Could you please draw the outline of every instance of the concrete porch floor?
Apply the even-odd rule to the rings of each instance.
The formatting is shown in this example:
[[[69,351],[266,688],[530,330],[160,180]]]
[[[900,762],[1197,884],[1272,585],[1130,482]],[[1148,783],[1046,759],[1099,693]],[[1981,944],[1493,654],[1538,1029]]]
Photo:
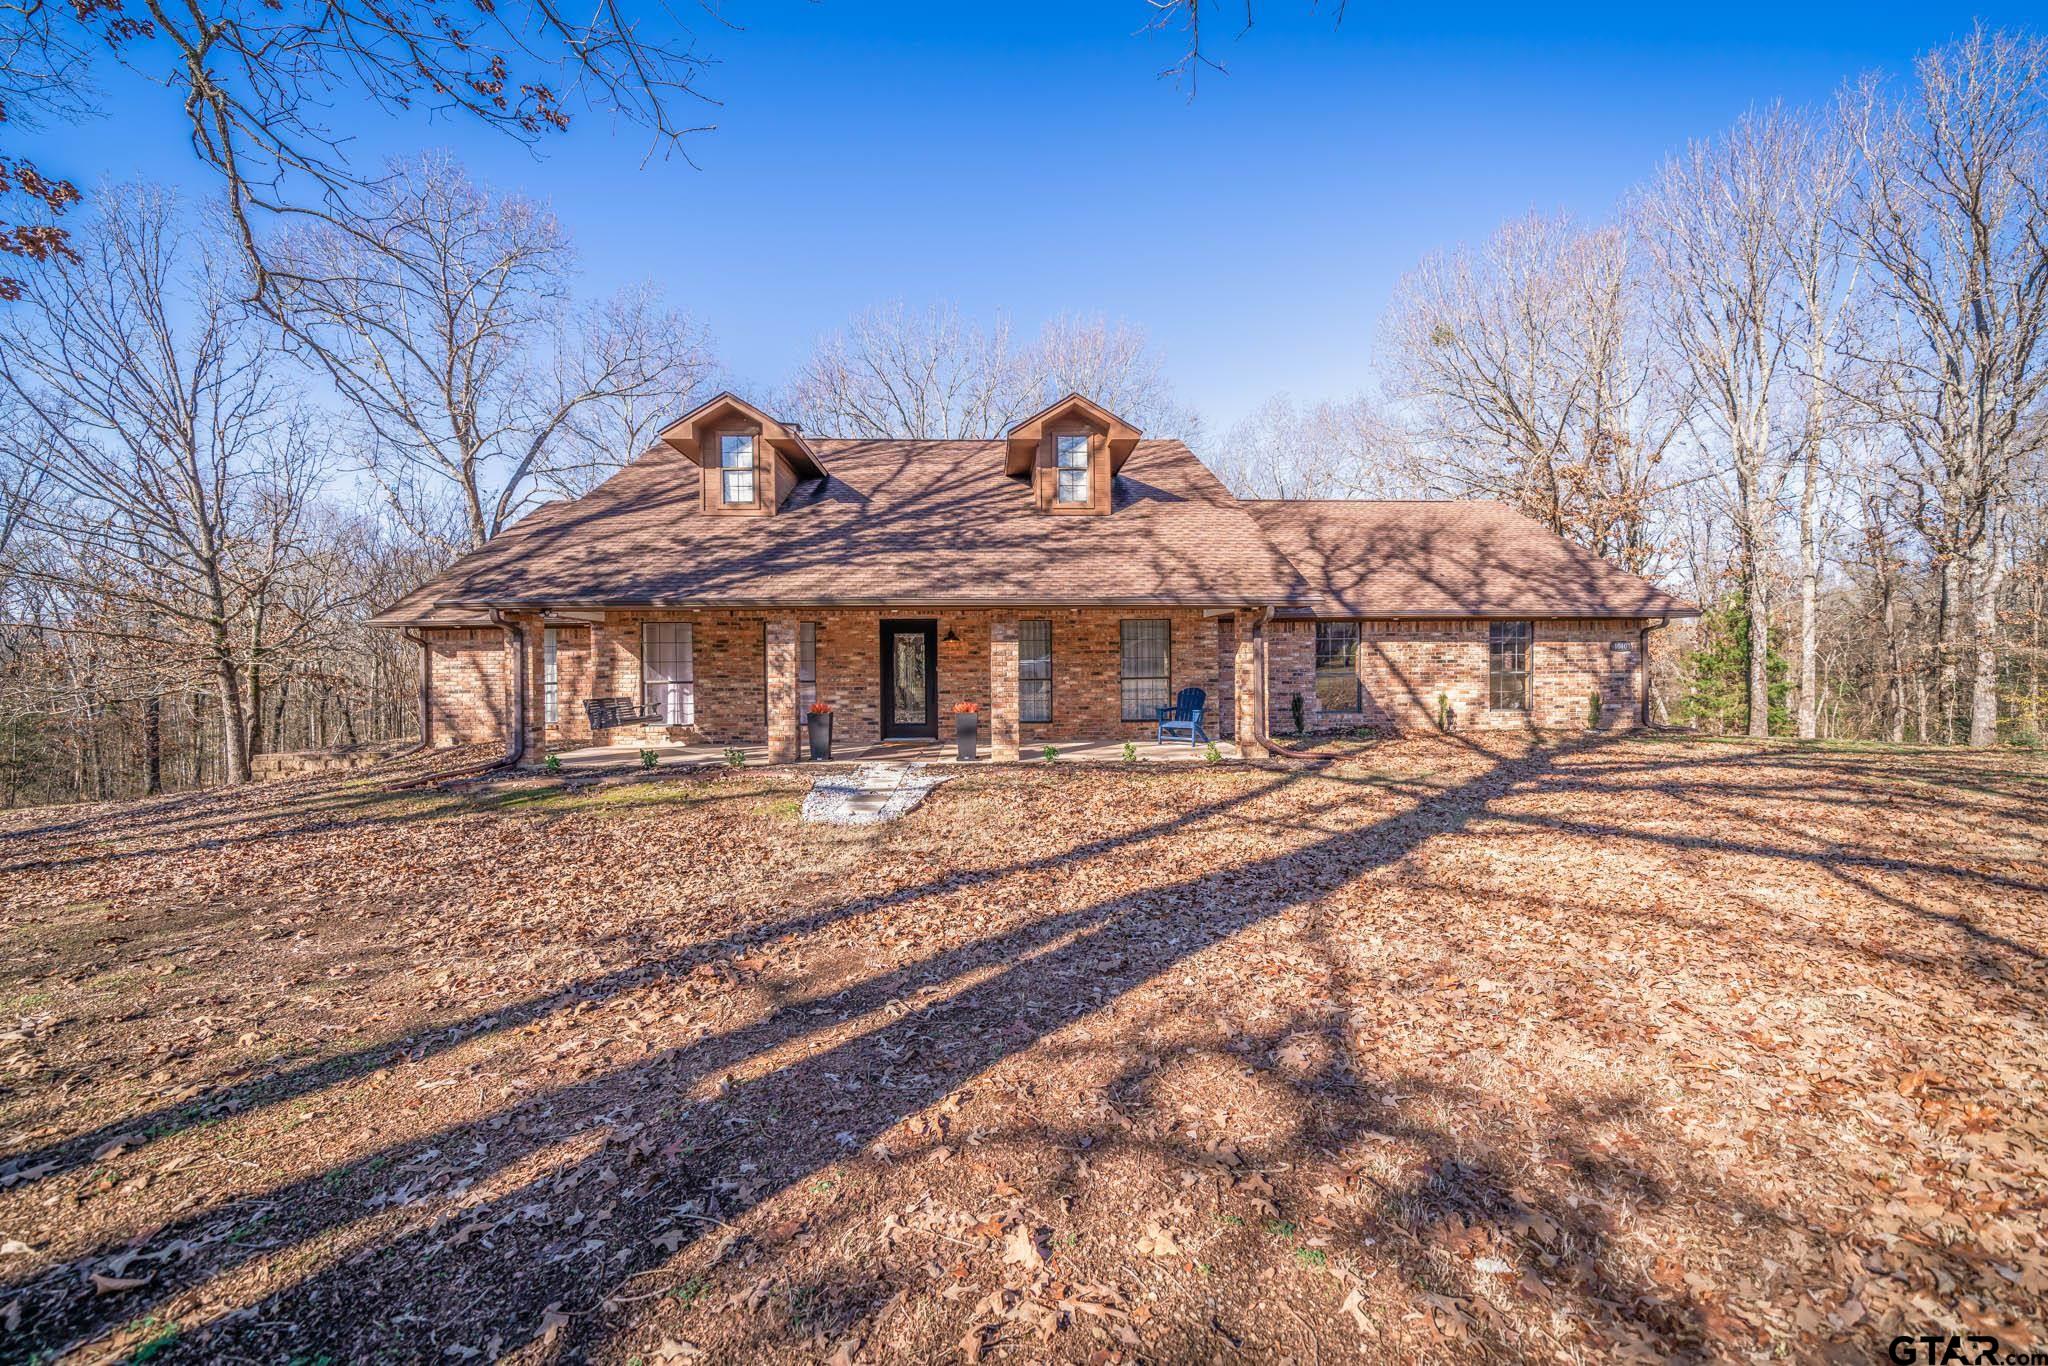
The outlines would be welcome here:
[[[725,750],[735,747],[745,753],[747,767],[760,767],[769,764],[766,744],[660,743],[647,745],[606,745],[558,750],[562,773],[569,774],[639,766],[642,748],[654,750],[658,768],[725,764]],[[956,745],[922,740],[902,740],[835,750],[833,763],[852,763],[880,761],[956,763]],[[1060,762],[1122,762],[1123,740],[1053,741]],[[1176,763],[1203,762],[1207,746],[1134,740],[1139,761]],[[1025,747],[1020,757],[1023,762],[1042,762],[1043,742]],[[1224,760],[1237,760],[1241,754],[1232,741],[1215,742]],[[544,764],[544,756],[530,754],[523,768],[540,769]],[[985,740],[978,748],[978,758],[986,762],[989,750]]]

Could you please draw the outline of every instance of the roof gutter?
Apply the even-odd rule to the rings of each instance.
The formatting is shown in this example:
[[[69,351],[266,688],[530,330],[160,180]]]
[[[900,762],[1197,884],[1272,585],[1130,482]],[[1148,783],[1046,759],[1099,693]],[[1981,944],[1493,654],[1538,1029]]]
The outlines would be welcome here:
[[[494,614],[506,611],[535,612],[555,610],[790,611],[824,608],[964,610],[1016,611],[1032,608],[1057,609],[1245,609],[1269,608],[1270,597],[1216,598],[1194,600],[1145,598],[1043,599],[1022,594],[984,599],[922,599],[900,595],[873,597],[820,596],[793,600],[719,599],[566,599],[477,601],[435,600],[433,607],[488,611]]]
[[[524,756],[526,719],[527,665],[524,628],[494,608],[491,612],[492,621],[506,632],[508,646],[514,653],[511,719],[511,729],[501,767],[515,767]]]

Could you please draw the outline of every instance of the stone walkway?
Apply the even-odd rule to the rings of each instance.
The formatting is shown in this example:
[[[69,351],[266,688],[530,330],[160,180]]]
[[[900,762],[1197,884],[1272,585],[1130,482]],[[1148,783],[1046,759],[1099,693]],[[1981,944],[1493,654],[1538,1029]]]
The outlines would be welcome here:
[[[893,820],[915,808],[931,790],[954,775],[921,763],[870,762],[862,764],[851,772],[819,776],[802,805],[802,819],[807,822],[847,825],[875,824]]]

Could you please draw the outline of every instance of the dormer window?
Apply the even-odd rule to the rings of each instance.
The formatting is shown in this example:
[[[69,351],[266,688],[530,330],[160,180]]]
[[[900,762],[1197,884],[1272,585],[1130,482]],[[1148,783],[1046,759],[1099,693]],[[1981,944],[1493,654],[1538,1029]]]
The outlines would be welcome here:
[[[1026,481],[1032,502],[1037,511],[1068,516],[1105,516],[1114,510],[1115,478],[1139,444],[1140,431],[1101,406],[1077,394],[1071,394],[1010,428],[1004,443],[1004,474]]]
[[[1063,504],[1087,504],[1090,500],[1090,480],[1089,463],[1090,437],[1085,434],[1061,435],[1056,438],[1057,487],[1056,500]]]
[[[723,502],[729,505],[752,505],[755,501],[755,439],[752,435],[727,434],[719,436],[719,448]]]
[[[775,516],[790,493],[805,482],[829,477],[822,460],[797,428],[777,421],[773,416],[730,393],[722,393],[664,428],[660,436],[665,445],[695,468],[698,510],[705,515],[740,517]]]

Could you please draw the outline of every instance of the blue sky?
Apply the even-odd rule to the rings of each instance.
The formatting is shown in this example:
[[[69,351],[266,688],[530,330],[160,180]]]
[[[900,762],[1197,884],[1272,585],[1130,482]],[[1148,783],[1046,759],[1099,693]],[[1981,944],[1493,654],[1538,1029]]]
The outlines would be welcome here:
[[[725,0],[725,27],[686,7],[710,66],[702,120],[718,127],[689,141],[693,160],[644,161],[645,136],[588,114],[536,154],[471,126],[338,106],[332,123],[360,133],[364,159],[426,146],[451,147],[490,183],[547,198],[577,238],[590,291],[650,276],[709,327],[738,386],[759,391],[781,382],[821,334],[872,303],[952,300],[979,317],[1003,313],[1023,332],[1064,311],[1140,323],[1166,355],[1178,392],[1218,432],[1276,390],[1310,401],[1369,387],[1377,322],[1395,281],[1427,251],[1486,236],[1503,219],[1534,209],[1597,217],[1686,138],[1711,134],[1753,103],[1821,101],[1863,69],[1904,70],[1914,53],[1984,21],[2039,26],[2033,7],[1917,5],[1549,6],[1479,4],[1387,7],[1352,1],[1340,26],[1330,0],[1256,0],[1255,27],[1242,36],[1219,7],[1211,43],[1231,74],[1203,76],[1196,98],[1156,74],[1176,56],[1176,36],[1147,32],[1143,0],[989,6],[824,0]],[[80,182],[143,175],[200,185],[166,97],[121,74],[106,80],[110,118],[50,131],[45,162]]]

